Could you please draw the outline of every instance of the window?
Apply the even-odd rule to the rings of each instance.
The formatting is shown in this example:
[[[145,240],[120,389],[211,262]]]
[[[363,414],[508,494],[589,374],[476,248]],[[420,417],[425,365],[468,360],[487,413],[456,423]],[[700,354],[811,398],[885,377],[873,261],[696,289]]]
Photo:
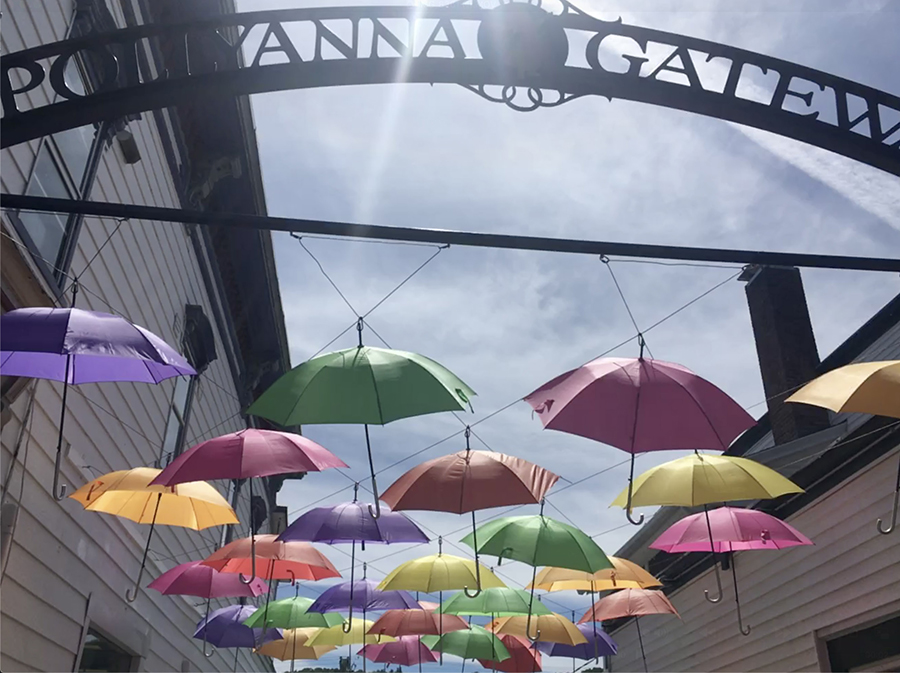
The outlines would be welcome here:
[[[177,377],[175,387],[170,406],[161,454],[161,460],[171,459],[181,454],[184,449],[185,431],[187,425],[190,407],[197,379],[196,377]]]
[[[827,653],[831,671],[840,672],[865,671],[900,671],[900,615],[874,625],[827,641]]]
[[[136,657],[107,638],[93,628],[89,628],[85,639],[80,662],[79,671],[86,672],[120,672],[131,671]]]

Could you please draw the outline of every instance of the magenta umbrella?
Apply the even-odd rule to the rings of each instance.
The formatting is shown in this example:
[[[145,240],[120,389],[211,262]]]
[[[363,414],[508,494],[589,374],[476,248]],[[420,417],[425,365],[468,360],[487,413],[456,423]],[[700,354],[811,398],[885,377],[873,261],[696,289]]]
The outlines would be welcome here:
[[[811,540],[782,520],[758,510],[727,507],[722,507],[711,511],[690,515],[673,524],[649,546],[670,553],[695,552],[716,552],[720,553],[749,550],[779,549],[814,544]],[[730,563],[734,582],[736,607],[739,629],[744,636],[749,635],[752,628],[743,626],[735,564],[733,556]]]
[[[391,642],[369,644],[360,649],[358,654],[371,661],[378,663],[394,664],[402,666],[418,665],[420,672],[422,663],[434,663],[438,661],[438,656],[421,643],[418,636],[407,635],[402,636]]]
[[[643,358],[644,343],[641,337],[641,358],[599,358],[553,379],[524,398],[538,415],[545,429],[554,429],[608,444],[631,454],[628,497],[626,513],[629,520],[636,525],[643,523],[643,514],[636,520],[632,519],[631,506],[635,454],[663,450],[725,450],[735,438],[754,424],[754,419],[722,390],[681,365]]]
[[[38,307],[12,310],[0,316],[0,373],[5,376],[18,376],[64,382],[52,495],[58,500],[64,499],[67,487],[59,484],[64,426],[68,386],[86,383],[131,381],[157,384],[170,377],[197,375],[196,371],[181,355],[155,334],[116,315],[73,308],[51,308]],[[73,306],[77,295],[78,282],[73,284]]]
[[[329,468],[348,466],[328,450],[311,440],[300,435],[284,432],[248,428],[237,432],[227,434],[203,442],[193,447],[174,460],[152,481],[151,485],[171,486],[182,483],[218,479],[248,479],[250,498],[252,502],[252,477],[261,477],[284,473],[318,471]],[[251,529],[251,578],[246,580],[241,574],[240,580],[247,584],[256,576],[255,538]]]
[[[202,561],[192,561],[178,565],[162,574],[147,586],[165,595],[188,595],[206,598],[206,618],[208,618],[211,598],[242,597],[256,597],[268,591],[268,585],[257,577],[248,585],[241,582],[239,576],[233,573],[222,573],[209,566],[201,565]],[[214,652],[206,652],[206,639],[204,638],[203,653],[209,658]]]

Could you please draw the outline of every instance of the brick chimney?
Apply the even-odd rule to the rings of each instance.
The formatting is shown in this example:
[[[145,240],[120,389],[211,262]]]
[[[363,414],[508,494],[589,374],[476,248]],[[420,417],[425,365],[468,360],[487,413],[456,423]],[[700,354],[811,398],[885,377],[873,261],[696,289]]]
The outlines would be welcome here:
[[[830,427],[828,410],[801,404],[783,404],[794,389],[815,377],[819,359],[800,272],[796,267],[769,267],[749,266],[738,279],[746,282],[746,292],[762,378],[775,444],[782,444]]]

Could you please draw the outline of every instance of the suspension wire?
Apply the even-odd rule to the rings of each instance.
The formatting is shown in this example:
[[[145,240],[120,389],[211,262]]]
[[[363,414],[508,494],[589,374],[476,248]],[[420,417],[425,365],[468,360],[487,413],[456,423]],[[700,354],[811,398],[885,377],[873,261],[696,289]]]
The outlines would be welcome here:
[[[76,278],[84,275],[106,246],[119,230],[123,223],[124,223],[130,220],[126,217],[124,218],[116,218],[117,223],[116,226],[110,234],[108,234],[106,238],[86,264],[80,273],[76,274]],[[64,296],[71,286],[71,284],[61,292],[60,296]]]
[[[653,359],[653,354],[648,345],[644,342],[642,332],[637,322],[618,280],[611,266],[609,257],[605,255],[601,255],[600,260],[609,272],[614,285],[637,334],[642,347],[641,352],[645,348]]]

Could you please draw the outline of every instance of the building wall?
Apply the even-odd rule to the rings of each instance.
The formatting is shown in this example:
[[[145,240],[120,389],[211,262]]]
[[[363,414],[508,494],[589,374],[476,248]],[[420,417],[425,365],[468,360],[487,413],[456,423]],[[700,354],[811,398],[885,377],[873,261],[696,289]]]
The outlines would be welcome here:
[[[33,418],[13,474],[9,498],[21,506],[2,590],[0,615],[0,668],[4,671],[71,671],[81,644],[85,621],[142,658],[138,670],[159,671],[182,670],[186,658],[188,670],[232,670],[234,651],[222,650],[208,660],[201,652],[202,643],[190,637],[205,608],[202,599],[161,595],[143,588],[135,604],[123,598],[136,579],[149,527],[114,517],[86,512],[73,500],[54,501],[51,490],[62,385],[42,380],[36,384]],[[199,304],[213,323],[218,357],[204,373],[194,398],[184,446],[243,427],[238,393],[225,354],[234,348],[227,326],[215,324],[211,301],[217,300],[205,286],[186,228],[179,224],[125,221],[86,271],[81,272],[118,224],[112,220],[85,218],[71,267],[83,286],[76,304],[81,308],[117,312],[156,333],[171,344],[178,344],[185,303]],[[61,472],[70,492],[104,472],[155,463],[159,453],[175,382],[171,380],[158,384],[93,384],[69,388],[64,438],[72,445]],[[115,142],[105,150],[91,197],[96,200],[180,207],[178,194],[153,117],[147,114],[130,124],[143,158],[138,164],[126,165]],[[1,47],[5,53],[62,39],[73,12],[72,0],[16,0],[6,3]],[[223,530],[192,531],[161,526],[155,530],[143,585],[176,564],[208,555],[221,541]],[[3,150],[2,189],[11,192],[23,192],[39,145],[34,142]],[[49,306],[57,289],[46,285],[37,271],[16,273],[15,265],[4,265],[3,289],[18,297],[33,296],[37,285]],[[0,436],[5,477],[28,402],[28,389],[16,398]],[[240,651],[238,670],[271,670],[271,661]],[[246,536],[250,502],[245,486],[236,509],[242,524],[234,537]],[[17,251],[28,265],[28,253],[4,236],[4,258]],[[29,93],[32,104],[40,104],[45,89]],[[122,26],[121,9],[115,1],[109,6]],[[26,463],[21,499],[19,493],[23,458]],[[4,218],[3,234],[16,237]],[[214,485],[228,495],[227,481]],[[262,493],[262,484],[254,484],[254,492]],[[228,602],[212,601],[213,609]]]

